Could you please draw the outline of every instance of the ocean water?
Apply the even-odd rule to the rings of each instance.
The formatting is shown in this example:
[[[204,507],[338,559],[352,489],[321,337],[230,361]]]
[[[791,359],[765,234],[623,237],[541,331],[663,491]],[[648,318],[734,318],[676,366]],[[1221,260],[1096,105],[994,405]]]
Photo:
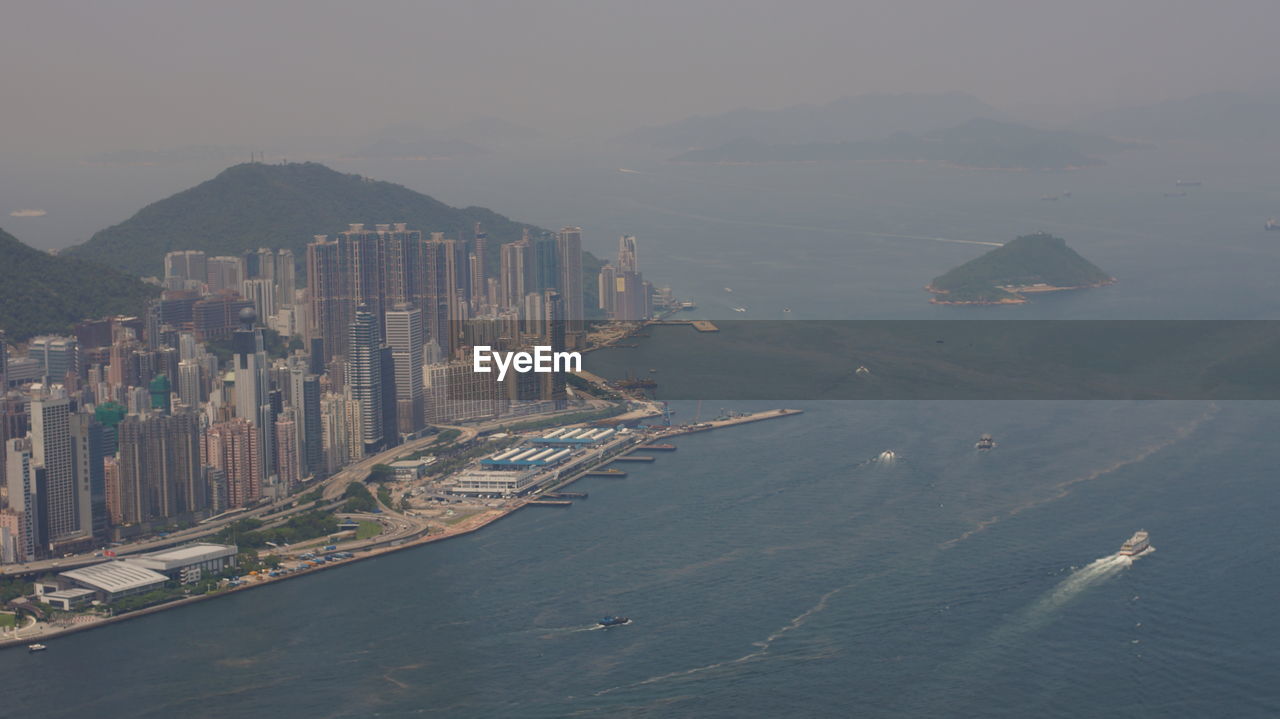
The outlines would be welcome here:
[[[476,534],[228,598],[55,640],[45,653],[0,652],[4,713],[16,716],[543,717],[576,716],[1179,717],[1280,715],[1277,543],[1277,409],[1262,402],[707,402],[703,418],[729,408],[803,407],[802,416],[687,437],[652,465],[629,465],[627,480],[592,479],[573,487],[592,496],[568,509],[526,509]],[[454,204],[483,204],[541,226],[582,225],[588,248],[609,258],[622,231],[637,234],[646,277],[700,303],[692,317],[748,319],[972,318],[1277,318],[1280,237],[1260,229],[1265,217],[1280,214],[1280,197],[1262,158],[1207,156],[1181,147],[1117,157],[1110,166],[1069,173],[1002,173],[901,166],[690,167],[622,150],[576,158],[482,159],[465,163],[333,163],[340,169],[398,181]],[[1120,280],[1109,288],[1044,297],[1020,307],[956,308],[930,306],[924,283],[998,242],[1035,230],[1052,231]],[[42,242],[123,219],[129,197],[102,197],[99,221],[73,215],[82,206],[68,189],[57,204],[24,194],[22,204],[51,209]],[[1151,531],[1155,552],[1130,563],[1114,556],[1121,542],[1141,527]],[[606,631],[591,628],[606,613],[631,616],[634,624]],[[1182,198],[1164,198],[1178,177],[1205,181]],[[983,455],[971,448],[980,432],[994,433],[1001,446]],[[677,421],[693,418],[695,404],[675,402]],[[65,188],[52,171],[41,186]],[[89,177],[76,191],[95,197]],[[1039,200],[1070,189],[1070,199]]]
[[[1275,476],[1280,450],[1261,429],[1277,425],[1270,403],[1094,402],[808,402],[801,416],[683,438],[652,465],[628,465],[629,478],[584,480],[573,488],[591,495],[568,509],[521,510],[479,533],[193,607],[55,640],[44,654],[0,653],[12,715],[361,717],[366,716],[829,716],[923,717],[1128,716],[1132,717],[1275,716],[1280,708],[1273,675],[1280,659],[1275,517],[1280,508]],[[1121,542],[1140,527],[1150,531],[1156,551],[1132,561],[1114,556]],[[634,623],[606,631],[591,628],[606,613],[630,616]],[[994,452],[977,453],[972,443],[985,430],[1000,441]]]

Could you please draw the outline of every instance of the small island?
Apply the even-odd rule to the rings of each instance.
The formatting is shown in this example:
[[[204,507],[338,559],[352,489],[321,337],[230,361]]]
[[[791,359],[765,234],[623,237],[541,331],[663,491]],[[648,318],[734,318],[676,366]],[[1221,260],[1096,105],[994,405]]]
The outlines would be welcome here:
[[[933,304],[966,305],[1020,304],[1027,302],[1026,294],[1097,287],[1114,283],[1115,279],[1068,247],[1063,239],[1042,232],[1019,237],[934,279],[926,288],[936,296],[930,300]]]

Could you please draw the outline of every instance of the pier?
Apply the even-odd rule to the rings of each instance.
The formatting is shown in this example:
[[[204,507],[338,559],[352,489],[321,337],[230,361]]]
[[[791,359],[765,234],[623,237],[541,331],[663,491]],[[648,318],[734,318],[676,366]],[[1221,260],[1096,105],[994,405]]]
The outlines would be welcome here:
[[[677,451],[677,446],[670,444],[646,444],[638,447],[639,450],[654,451]]]
[[[614,469],[596,469],[585,472],[585,476],[600,477],[617,478],[619,479],[624,478],[628,475],[625,471]]]
[[[541,496],[547,499],[586,499],[589,495],[585,492],[547,492]]]
[[[563,507],[571,507],[573,502],[565,500],[533,500],[526,503],[529,506]]]
[[[651,462],[655,461],[655,457],[651,456],[633,455],[623,455],[614,458],[613,461],[618,462]]]
[[[691,326],[697,331],[710,333],[719,332],[719,328],[712,321],[706,320],[653,320],[645,324],[648,325],[658,325],[667,326],[686,325]]]

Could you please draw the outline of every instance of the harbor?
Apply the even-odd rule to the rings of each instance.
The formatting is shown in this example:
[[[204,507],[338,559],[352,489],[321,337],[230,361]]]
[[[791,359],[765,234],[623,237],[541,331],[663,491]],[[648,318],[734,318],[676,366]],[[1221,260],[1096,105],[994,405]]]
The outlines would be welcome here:
[[[561,508],[571,508],[574,499],[586,499],[587,492],[566,492],[565,488],[585,477],[624,479],[628,473],[607,466],[616,461],[654,462],[653,456],[633,456],[629,454],[658,439],[792,416],[803,412],[796,409],[781,409],[753,413],[695,424],[652,428],[631,433],[578,462],[568,472],[555,472],[525,496],[511,498],[504,505],[489,506],[444,527],[416,520],[411,516],[387,511],[386,520],[398,528],[388,536],[381,535],[365,540],[334,545],[340,556],[321,562],[304,562],[281,572],[259,573],[244,577],[241,582],[210,593],[182,598],[130,612],[59,625],[37,624],[20,628],[0,641],[0,649],[29,645],[35,640],[43,641],[238,593],[273,585],[280,582],[418,546],[471,534],[527,506]],[[596,428],[574,424],[548,432],[567,444],[586,437],[603,437]],[[507,459],[525,454],[498,452]],[[539,461],[525,457],[514,462]],[[655,416],[653,408],[647,416]]]

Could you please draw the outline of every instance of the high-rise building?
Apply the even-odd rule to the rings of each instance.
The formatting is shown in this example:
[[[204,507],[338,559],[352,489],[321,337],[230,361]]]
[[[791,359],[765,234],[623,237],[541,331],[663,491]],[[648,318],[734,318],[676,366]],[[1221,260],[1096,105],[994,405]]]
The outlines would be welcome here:
[[[397,428],[400,434],[412,435],[421,429],[423,413],[422,368],[424,364],[423,348],[425,341],[421,309],[405,304],[399,304],[386,313],[387,343],[391,349],[394,374]]]
[[[279,249],[276,255],[275,264],[276,307],[291,306],[295,305],[296,277],[296,264],[292,249]]]
[[[205,400],[205,396],[201,380],[201,369],[199,363],[193,359],[184,359],[179,362],[178,371],[177,393],[181,404],[187,408],[194,410],[199,408],[200,404]]]
[[[268,376],[269,365],[263,342],[261,330],[255,326],[257,315],[251,308],[240,312],[241,327],[233,335],[233,357],[235,377],[235,414],[255,427],[258,435],[257,442],[261,455],[259,484],[264,484],[272,469],[274,432],[272,426],[274,415],[268,396],[270,387]]]
[[[377,319],[368,306],[362,305],[357,310],[349,330],[349,344],[347,356],[346,382],[351,391],[352,397],[360,407],[361,417],[361,436],[366,454],[382,446],[384,438],[382,395],[383,395],[381,340]]]
[[[564,300],[565,319],[569,324],[569,333],[577,333],[584,318],[582,279],[582,254],[581,227],[564,227],[558,236],[560,282],[558,289]]]
[[[639,273],[636,238],[632,235],[622,235],[619,241],[619,245],[617,269],[620,273],[631,272]]]
[[[68,373],[75,375],[80,374],[80,349],[77,339],[73,337],[47,336],[37,336],[28,342],[28,357],[36,359],[42,370],[42,375],[48,383],[63,383]]]
[[[172,251],[166,254],[164,264],[164,285],[166,289],[175,290],[188,290],[198,288],[208,281],[208,272],[205,252],[197,250]]]
[[[295,416],[300,425],[301,451],[300,460],[301,470],[304,476],[322,476],[327,474],[324,465],[321,410],[321,395],[319,378],[308,373],[302,380],[302,394],[295,407]]]
[[[121,518],[124,523],[152,522],[199,511],[206,506],[206,492],[202,481],[198,419],[191,412],[171,415],[151,413],[129,415],[117,427],[119,438],[118,478]]]
[[[31,561],[42,551],[41,524],[43,517],[31,444],[29,439],[18,438],[9,440],[6,447],[7,464],[6,481],[9,508],[19,515],[15,551],[20,561]]]
[[[245,278],[242,258],[231,256],[215,256],[206,259],[208,289],[210,293],[218,293],[224,291],[240,292],[241,284]]]
[[[344,395],[331,393],[325,395],[321,400],[322,449],[324,454],[325,474],[331,474],[343,467],[364,457],[364,445],[360,430],[362,423],[359,403],[350,397],[349,393]]]
[[[64,396],[43,396],[30,402],[32,450],[32,461],[45,470],[45,524],[50,544],[55,545],[86,539],[92,528],[82,524],[81,507],[90,500],[87,491],[81,496],[74,465],[70,429],[70,400]]]
[[[226,476],[226,507],[231,508],[244,507],[257,501],[262,495],[262,486],[261,482],[263,461],[257,428],[241,417],[212,425],[205,434],[201,449],[204,464],[219,470]]]
[[[598,278],[598,306],[608,318],[612,319],[616,310],[616,302],[617,270],[612,264],[606,263],[601,269]]]
[[[245,279],[241,284],[240,293],[243,298],[252,302],[255,310],[260,318],[266,319],[276,314],[276,290],[274,278],[259,278]]]
[[[297,427],[292,409],[286,409],[277,420],[275,424],[276,435],[275,439],[276,463],[276,473],[279,481],[286,491],[291,491],[299,485],[302,478]]]
[[[104,427],[90,413],[73,413],[70,418],[70,431],[72,439],[73,461],[75,468],[79,496],[89,499],[79,507],[81,527],[87,526],[92,537],[98,540],[105,540],[108,535],[108,521],[104,472],[105,446]]]
[[[561,263],[559,242],[556,236],[548,233],[541,233],[532,240],[532,250],[534,267],[533,284],[527,291],[536,291],[540,293],[549,289],[559,290],[562,280],[560,273],[560,267]]]

